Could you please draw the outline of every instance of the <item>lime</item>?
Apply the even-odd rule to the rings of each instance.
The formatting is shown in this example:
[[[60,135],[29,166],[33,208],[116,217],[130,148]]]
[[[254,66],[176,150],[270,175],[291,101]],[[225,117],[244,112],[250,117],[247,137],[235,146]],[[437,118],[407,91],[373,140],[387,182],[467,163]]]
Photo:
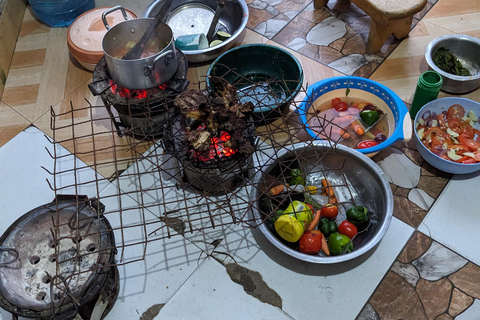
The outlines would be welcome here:
[[[277,233],[285,240],[289,242],[297,242],[301,237],[304,232],[303,224],[290,215],[281,215],[276,221],[274,225]]]
[[[214,47],[214,46],[218,45],[224,41],[221,40],[215,40],[210,43],[210,47]]]
[[[231,37],[231,34],[228,33],[223,31],[218,31],[216,35],[217,35],[218,39],[223,41]]]

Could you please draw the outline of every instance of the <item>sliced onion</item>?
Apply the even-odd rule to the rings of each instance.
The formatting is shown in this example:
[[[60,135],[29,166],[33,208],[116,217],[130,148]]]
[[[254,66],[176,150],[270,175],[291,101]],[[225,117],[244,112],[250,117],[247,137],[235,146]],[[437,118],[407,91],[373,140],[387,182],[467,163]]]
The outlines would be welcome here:
[[[422,114],[422,119],[426,122],[428,121],[431,115],[431,111],[429,110],[428,110]]]

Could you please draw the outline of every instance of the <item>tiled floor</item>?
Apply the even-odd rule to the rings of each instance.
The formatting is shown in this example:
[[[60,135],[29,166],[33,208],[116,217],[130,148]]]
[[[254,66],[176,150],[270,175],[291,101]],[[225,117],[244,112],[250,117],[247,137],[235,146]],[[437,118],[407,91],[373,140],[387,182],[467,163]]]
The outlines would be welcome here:
[[[480,319],[480,258],[476,245],[480,241],[476,226],[479,222],[477,199],[480,188],[480,175],[453,176],[436,170],[423,160],[412,142],[398,142],[373,158],[389,179],[394,196],[395,206],[392,224],[380,245],[362,259],[341,265],[317,265],[300,262],[279,251],[257,230],[241,226],[222,227],[183,237],[177,237],[149,245],[145,261],[120,266],[121,288],[119,298],[107,319],[160,319],[339,319],[344,320],[404,319],[469,320]],[[2,233],[14,219],[27,211],[52,200],[53,194],[44,181],[52,178],[41,166],[52,170],[52,160],[43,148],[52,148],[43,134],[52,137],[66,148],[61,152],[77,152],[81,161],[89,165],[99,162],[78,151],[88,149],[91,142],[78,138],[73,144],[69,130],[51,130],[50,106],[58,116],[57,125],[97,118],[93,129],[88,122],[79,132],[104,132],[96,142],[106,148],[96,172],[86,167],[82,176],[87,180],[97,174],[107,178],[116,172],[137,170],[131,163],[130,140],[111,133],[112,127],[103,108],[89,109],[85,99],[93,105],[100,105],[99,98],[92,95],[87,87],[92,75],[70,58],[66,46],[66,29],[50,29],[34,19],[27,9],[0,105],[0,227]],[[326,8],[314,11],[312,2],[299,0],[253,0],[248,2],[250,18],[245,36],[236,43],[267,43],[282,46],[294,53],[303,66],[306,84],[337,75],[356,75],[373,79],[387,85],[409,105],[419,75],[427,69],[423,55],[428,42],[441,35],[459,32],[480,37],[480,1],[429,0],[426,8],[415,16],[414,25],[409,37],[400,42],[391,37],[380,51],[372,56],[364,53],[370,18],[346,0],[330,1]],[[108,199],[119,188],[128,190],[135,182],[117,178],[115,182],[97,186],[84,185],[83,193]],[[205,75],[208,64],[189,69],[189,78],[193,83]],[[139,16],[149,3],[135,0],[134,9]],[[135,153],[140,155],[151,146],[147,143],[137,143]],[[135,206],[135,194],[122,200],[122,206]],[[464,96],[480,102],[480,89]],[[142,182],[156,183],[153,175],[144,174]],[[0,319],[11,319],[10,315],[1,309]],[[108,204],[110,208],[121,205],[112,198]],[[116,166],[110,165],[113,153],[117,156]],[[72,121],[70,107],[78,108]],[[68,176],[61,182],[68,184]]]

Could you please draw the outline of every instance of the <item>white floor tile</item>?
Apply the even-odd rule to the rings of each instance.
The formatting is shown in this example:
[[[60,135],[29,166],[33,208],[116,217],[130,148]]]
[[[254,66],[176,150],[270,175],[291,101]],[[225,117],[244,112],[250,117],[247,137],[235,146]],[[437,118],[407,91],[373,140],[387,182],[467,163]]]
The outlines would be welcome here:
[[[227,273],[225,267],[213,259],[208,258],[201,266],[162,309],[156,319],[209,319],[216,320],[220,319],[237,320],[243,320],[247,319],[252,320],[268,320],[272,319],[283,320],[293,320],[278,308],[266,303],[261,302],[255,298],[247,294],[240,285],[233,282]]]
[[[59,190],[63,185],[67,188],[58,191],[59,194],[75,194],[93,197],[97,196],[97,186],[90,182],[96,179],[95,172],[79,160],[74,158],[67,150],[57,144],[53,145],[48,141],[43,132],[34,127],[29,127],[0,148],[0,235],[18,218],[29,211],[41,205],[49,203],[54,199],[55,193],[50,188],[47,179],[53,185],[53,176],[42,168],[46,168],[53,174],[55,162],[46,150],[47,149],[53,154],[65,156],[58,160],[56,168],[57,172],[65,171],[56,175],[56,186]],[[74,164],[78,168],[76,177],[69,169],[74,168]],[[104,182],[99,185],[98,189],[105,187],[106,183]],[[77,188],[72,187],[77,184]]]
[[[199,248],[178,234],[173,236],[169,240],[166,229],[159,230],[156,235],[147,237],[150,232],[148,223],[152,222],[156,218],[147,210],[142,210],[137,203],[127,195],[118,196],[116,186],[112,185],[101,192],[102,203],[106,206],[106,215],[114,230],[118,252],[116,257],[119,264],[127,263],[118,267],[120,275],[120,291],[118,299],[106,319],[124,320],[139,319],[141,314],[153,305],[164,303],[175,293],[201,263],[205,258]]]
[[[303,262],[287,255],[271,244],[258,230],[238,227],[233,230],[215,251],[228,252],[240,265],[259,272],[267,284],[281,296],[283,303],[283,310],[297,320],[318,319],[354,319],[368,299],[411,235],[414,229],[394,217],[391,225],[384,238],[373,252],[350,263],[330,265],[318,265]],[[219,259],[226,257],[218,255]]]
[[[471,174],[454,176],[447,185],[442,193],[433,205],[427,216],[418,229],[435,240],[475,263],[480,265],[480,252],[477,245],[480,241],[480,234],[477,229],[480,222],[479,194],[480,196],[480,172]]]

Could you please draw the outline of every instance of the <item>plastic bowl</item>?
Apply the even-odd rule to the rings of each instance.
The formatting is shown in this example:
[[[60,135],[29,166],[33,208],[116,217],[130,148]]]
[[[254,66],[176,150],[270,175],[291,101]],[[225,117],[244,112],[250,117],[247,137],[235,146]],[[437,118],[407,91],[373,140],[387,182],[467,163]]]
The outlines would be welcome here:
[[[253,176],[252,202],[256,204],[251,207],[253,216],[259,223],[259,229],[272,244],[280,250],[289,255],[303,261],[320,264],[332,264],[344,262],[355,259],[365,254],[377,246],[389,228],[392,219],[394,204],[392,190],[382,170],[369,158],[351,148],[340,145],[333,149],[327,141],[312,141],[288,146],[277,152],[277,157],[268,156],[260,171]],[[366,231],[358,234],[353,241],[354,250],[346,254],[335,256],[328,256],[321,252],[315,255],[304,254],[297,249],[295,243],[286,243],[275,231],[269,219],[272,213],[272,205],[278,204],[278,198],[271,197],[267,190],[272,186],[282,182],[288,174],[285,169],[290,167],[292,163],[301,168],[303,172],[307,172],[306,181],[317,181],[326,176],[334,188],[336,194],[339,198],[339,213],[336,220],[337,223],[345,219],[345,210],[355,205],[365,206],[371,213],[369,215],[371,223]],[[289,203],[290,196],[284,199]]]
[[[389,126],[389,135],[385,141],[373,147],[355,150],[365,154],[374,154],[388,147],[398,140],[402,140],[409,141],[412,136],[411,118],[403,101],[390,89],[383,85],[372,80],[359,77],[349,76],[324,79],[315,83],[308,87],[306,96],[299,106],[297,110],[300,121],[305,128],[310,137],[317,140],[321,140],[318,134],[309,126],[309,116],[315,112],[314,106],[337,97],[345,97],[348,90],[348,96],[358,98],[372,103],[385,113]]]
[[[434,167],[442,171],[455,174],[465,174],[475,172],[480,170],[480,163],[468,164],[457,163],[449,160],[444,159],[438,156],[425,147],[418,136],[417,132],[415,129],[414,139],[418,150],[423,158]],[[414,125],[422,118],[422,115],[428,111],[432,112],[441,113],[447,110],[452,104],[460,104],[464,108],[466,112],[472,110],[478,118],[480,114],[480,103],[465,98],[451,97],[446,97],[432,101],[423,106],[416,115]],[[476,129],[480,129],[478,122],[474,125]]]
[[[251,101],[255,106],[253,118],[257,122],[264,122],[277,118],[285,110],[302,87],[303,77],[303,70],[299,61],[290,53],[278,47],[264,44],[251,44],[240,46],[227,51],[214,60],[207,72],[207,85],[211,86],[208,76],[220,76],[236,86],[242,102]]]

